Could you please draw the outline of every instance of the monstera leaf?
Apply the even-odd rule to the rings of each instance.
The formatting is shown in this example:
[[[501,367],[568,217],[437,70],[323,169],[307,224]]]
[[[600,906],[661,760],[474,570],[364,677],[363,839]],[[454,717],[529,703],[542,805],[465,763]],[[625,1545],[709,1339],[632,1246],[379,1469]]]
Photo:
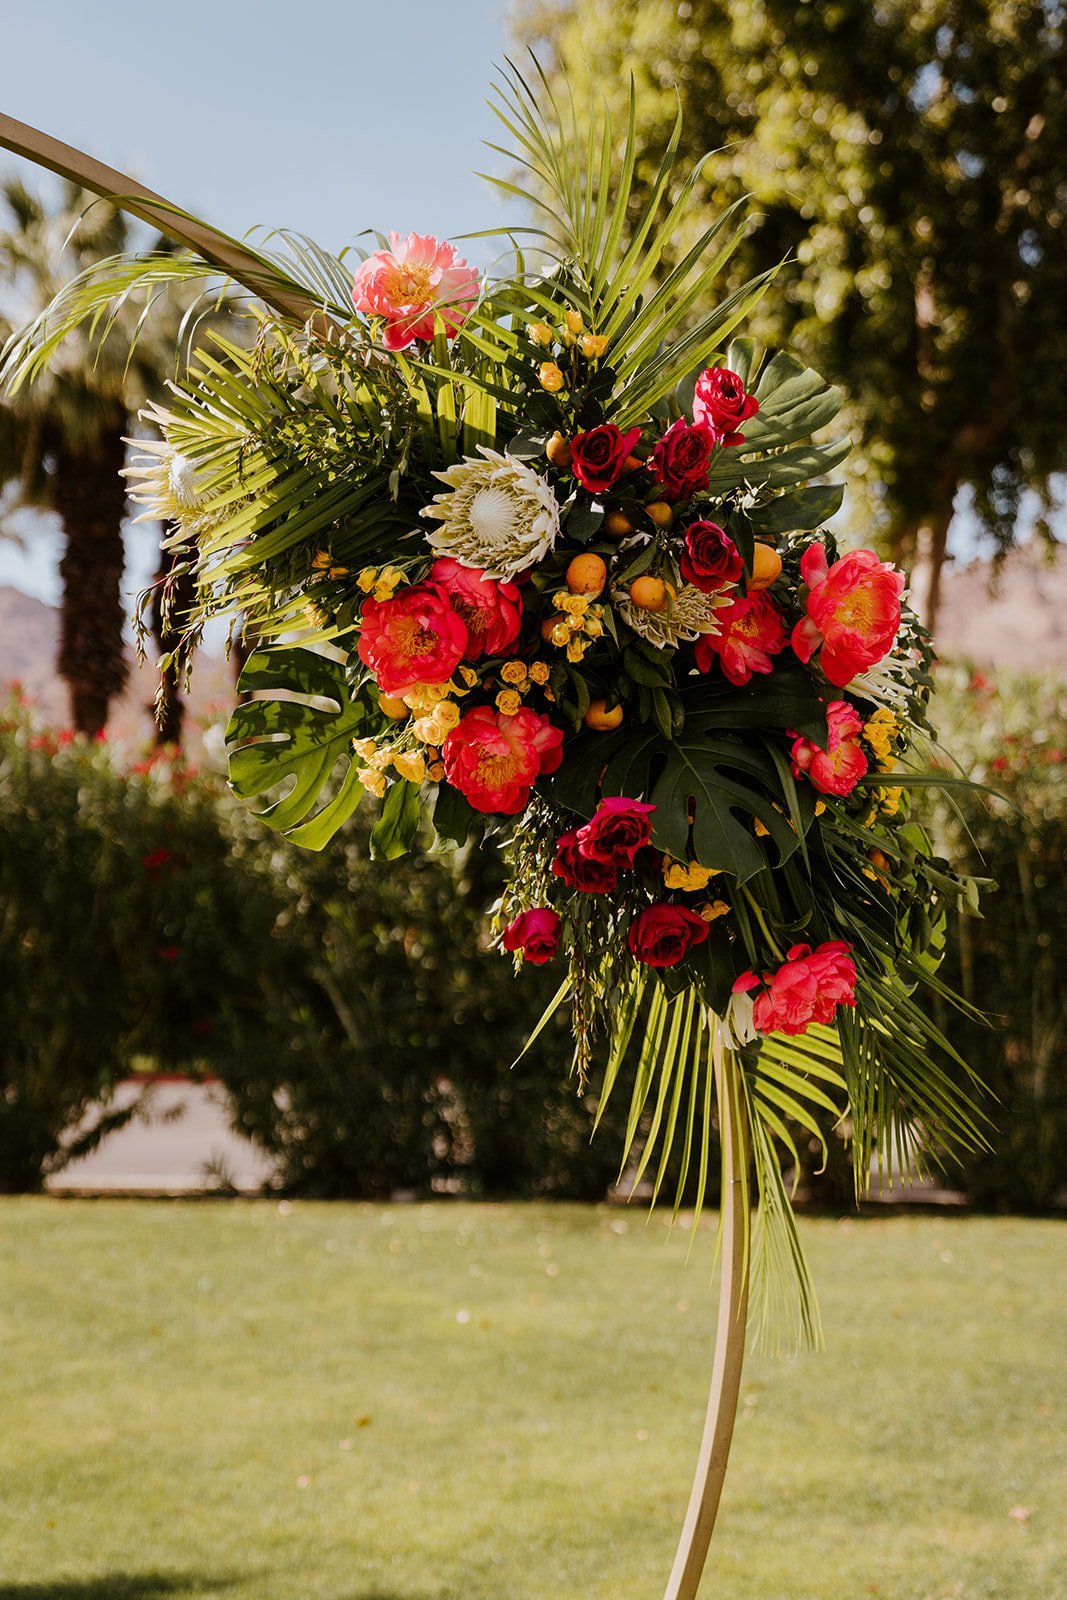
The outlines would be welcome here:
[[[746,881],[767,866],[767,853],[753,826],[758,819],[776,849],[781,864],[800,846],[813,817],[815,796],[809,785],[798,787],[792,777],[780,734],[791,728],[820,740],[826,737],[826,712],[804,673],[785,669],[741,689],[715,681],[699,680],[681,690],[685,721],[681,736],[669,741],[649,725],[608,735],[590,733],[575,743],[566,766],[552,783],[552,794],[562,805],[590,817],[601,795],[646,796],[657,807],[653,820],[653,842],[657,847],[682,860],[692,851],[698,861]],[[744,731],[744,743],[734,735]]]
[[[231,787],[245,802],[265,801],[257,811],[260,820],[305,847],[320,851],[353,812],[363,794],[350,748],[353,737],[358,736],[366,713],[362,707],[352,702],[342,661],[303,648],[279,647],[256,650],[239,675],[239,690],[260,695],[235,709],[226,731]],[[346,762],[338,785],[316,812],[337,765]],[[269,798],[282,784],[289,785],[281,797]]]

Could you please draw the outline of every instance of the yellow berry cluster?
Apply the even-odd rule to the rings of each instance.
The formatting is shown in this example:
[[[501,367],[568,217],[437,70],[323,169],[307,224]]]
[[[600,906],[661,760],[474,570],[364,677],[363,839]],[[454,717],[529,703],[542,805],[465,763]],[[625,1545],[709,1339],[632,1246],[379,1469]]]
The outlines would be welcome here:
[[[559,648],[565,648],[568,661],[580,662],[591,643],[603,636],[603,606],[595,603],[595,597],[587,594],[573,594],[568,591],[559,591],[553,597],[553,607],[564,615],[545,629],[547,640]]]
[[[390,600],[399,586],[406,581],[405,574],[397,568],[390,565],[380,569],[369,567],[362,569],[355,580],[361,591],[371,594],[375,600],[380,602]]]
[[[891,770],[893,765],[893,755],[892,746],[900,731],[900,725],[894,712],[885,707],[878,707],[863,727],[863,737],[876,758],[878,770],[885,771]]]
[[[529,337],[536,346],[547,350],[557,343],[568,349],[576,348],[586,359],[595,360],[604,356],[608,342],[606,336],[586,330],[581,312],[573,308],[565,312],[561,326],[557,330],[544,320],[535,321],[528,326]],[[548,359],[538,368],[538,381],[548,393],[557,393],[564,389],[567,381],[564,372],[557,362]]]

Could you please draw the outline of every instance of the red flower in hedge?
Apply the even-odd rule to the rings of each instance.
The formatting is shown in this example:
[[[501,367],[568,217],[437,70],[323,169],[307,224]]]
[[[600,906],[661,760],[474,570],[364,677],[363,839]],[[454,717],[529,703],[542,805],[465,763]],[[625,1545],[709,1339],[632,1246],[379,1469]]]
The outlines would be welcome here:
[[[556,911],[545,907],[538,907],[520,914],[510,922],[502,937],[503,947],[509,951],[521,950],[526,960],[536,965],[545,964],[555,956],[559,948],[561,919]]]
[[[439,557],[432,566],[428,577],[447,593],[454,611],[461,617],[467,628],[467,645],[463,656],[470,661],[484,655],[497,655],[515,643],[521,630],[522,606],[520,591],[516,584],[487,578],[481,569],[466,566],[450,557]]]
[[[623,472],[626,461],[641,436],[641,428],[634,428],[624,433],[614,424],[606,423],[574,436],[570,442],[572,471],[586,489],[593,493],[605,492],[615,484]]]
[[[775,972],[761,977],[750,971],[743,973],[733,985],[733,992],[761,991],[754,1000],[753,1024],[762,1033],[802,1034],[811,1023],[832,1023],[838,1005],[855,1006],[856,967],[851,958],[851,946],[843,941],[825,943],[813,949],[806,945],[797,945],[788,950],[786,962]]]
[[[687,528],[684,537],[684,549],[680,559],[681,574],[686,582],[706,593],[722,589],[737,583],[744,570],[743,559],[734,542],[719,525],[707,520],[698,520]]]
[[[747,393],[740,377],[729,369],[722,367],[706,368],[696,383],[693,405],[694,421],[710,431],[720,445],[727,447],[737,446],[744,442],[744,436],[739,430],[744,423],[758,412],[759,404],[755,396]]]
[[[512,716],[483,705],[467,713],[449,734],[440,750],[447,781],[462,793],[476,810],[514,815],[525,808],[533,784],[541,774],[556,771],[562,759],[563,734],[547,718],[525,707]]]
[[[769,674],[773,667],[772,657],[784,650],[786,642],[785,630],[778,608],[766,594],[758,593],[744,598],[735,599],[731,604],[714,611],[719,633],[702,635],[695,648],[695,659],[698,670],[708,672],[716,656],[727,679],[738,687],[747,684],[754,673]]]
[[[358,654],[386,694],[398,695],[420,683],[446,682],[468,649],[468,626],[451,605],[448,592],[440,584],[427,582],[403,589],[391,599],[379,602],[369,597],[363,604]]]
[[[714,436],[705,428],[689,424],[683,419],[677,419],[655,445],[649,461],[650,470],[662,487],[664,498],[683,501],[707,486],[710,456],[715,443]]]
[[[647,907],[638,913],[628,930],[627,941],[630,951],[640,963],[653,967],[677,966],[691,947],[703,943],[708,935],[708,924],[699,916],[684,906],[662,903]]]
[[[852,552],[828,566],[824,545],[815,541],[805,551],[801,561],[801,575],[810,590],[806,604],[807,616],[794,627],[791,641],[794,652],[805,664],[820,649],[819,665],[830,682],[844,688],[857,674],[879,663],[891,649],[899,629],[901,617],[900,597],[905,585],[905,576],[870,550]]]
[[[862,718],[853,706],[845,701],[834,701],[827,706],[828,737],[825,749],[805,736],[795,735],[791,753],[792,770],[795,776],[805,774],[816,788],[823,793],[844,797],[851,793],[868,770],[868,760],[856,739],[863,727]]]
[[[552,870],[565,884],[582,892],[599,894],[612,892],[618,885],[619,871],[613,863],[592,858],[582,853],[579,842],[579,830],[570,830],[558,838]]]
[[[654,805],[625,797],[617,796],[603,799],[592,819],[577,831],[578,846],[582,855],[589,859],[623,869],[632,869],[636,855],[651,839],[651,815],[656,809]]]

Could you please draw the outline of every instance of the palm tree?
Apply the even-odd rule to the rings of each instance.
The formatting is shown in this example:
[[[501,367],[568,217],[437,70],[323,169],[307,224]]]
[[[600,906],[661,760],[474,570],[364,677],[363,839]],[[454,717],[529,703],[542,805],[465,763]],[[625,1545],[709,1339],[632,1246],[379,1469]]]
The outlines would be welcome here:
[[[92,737],[105,727],[111,700],[121,693],[129,676],[123,641],[122,573],[124,565],[123,526],[126,504],[124,438],[139,407],[161,388],[163,378],[174,369],[179,314],[165,305],[139,326],[144,304],[127,301],[118,309],[105,341],[89,324],[68,335],[57,350],[46,373],[5,400],[0,429],[0,483],[15,487],[20,503],[49,507],[59,515],[63,531],[61,624],[58,669],[69,689],[72,727]],[[58,204],[49,208],[16,178],[0,185],[8,225],[0,235],[0,273],[14,292],[22,319],[28,322],[45,308],[67,282],[93,263],[131,248],[130,221],[119,211],[70,182],[63,183]],[[0,338],[10,334],[13,326],[0,316]]]

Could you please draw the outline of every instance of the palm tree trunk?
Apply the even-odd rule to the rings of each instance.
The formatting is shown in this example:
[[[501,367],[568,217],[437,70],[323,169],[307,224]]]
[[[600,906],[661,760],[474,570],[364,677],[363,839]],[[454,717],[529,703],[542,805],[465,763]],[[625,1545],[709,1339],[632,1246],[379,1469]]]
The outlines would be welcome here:
[[[72,727],[91,738],[105,729],[111,701],[123,691],[129,674],[123,639],[124,613],[120,588],[124,565],[123,526],[127,491],[120,473],[125,457],[125,413],[116,408],[114,424],[102,431],[95,446],[82,451],[61,440],[56,449],[54,504],[61,520],[66,541],[60,569],[63,586],[58,669],[69,689]]]

